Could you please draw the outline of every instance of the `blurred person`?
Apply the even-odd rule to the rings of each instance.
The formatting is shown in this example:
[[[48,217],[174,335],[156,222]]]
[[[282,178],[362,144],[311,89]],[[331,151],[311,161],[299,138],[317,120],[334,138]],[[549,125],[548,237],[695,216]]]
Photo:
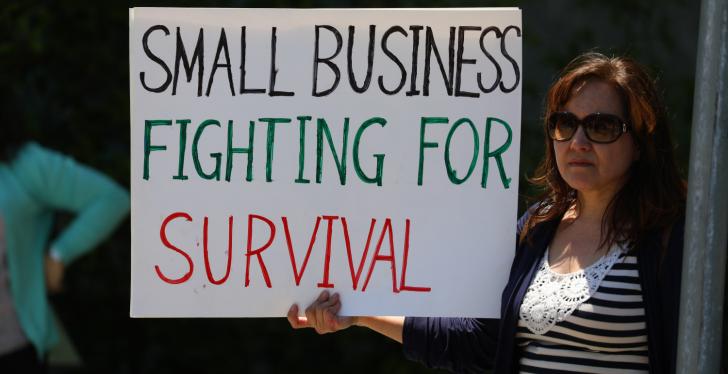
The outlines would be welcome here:
[[[287,317],[293,328],[314,328],[320,335],[357,325],[369,328],[403,344],[405,355],[430,367],[444,368],[456,372],[482,372],[490,368],[496,373],[537,372],[613,372],[673,373],[675,368],[681,277],[684,216],[686,189],[676,167],[665,110],[654,83],[644,67],[630,59],[587,52],[569,63],[548,91],[544,119],[545,155],[531,182],[542,189],[544,195],[518,220],[516,253],[501,300],[500,319],[338,316],[342,304],[338,294],[325,291],[298,317],[298,305],[292,305]]]
[[[14,123],[5,123],[0,134],[0,372],[37,373],[47,372],[46,358],[48,350],[59,340],[46,294],[60,291],[66,266],[91,249],[108,236],[127,215],[129,208],[129,196],[126,190],[108,177],[60,153],[48,149],[34,142],[25,142],[21,135],[22,127]],[[50,238],[56,211],[66,211],[75,214],[73,220],[56,237]]]

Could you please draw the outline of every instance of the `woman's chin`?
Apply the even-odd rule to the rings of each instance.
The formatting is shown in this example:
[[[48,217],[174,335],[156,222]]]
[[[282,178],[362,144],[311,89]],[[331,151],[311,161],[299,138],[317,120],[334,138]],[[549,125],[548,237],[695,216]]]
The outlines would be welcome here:
[[[580,192],[585,192],[593,190],[598,189],[598,186],[591,180],[584,178],[570,178],[564,181],[573,189]]]

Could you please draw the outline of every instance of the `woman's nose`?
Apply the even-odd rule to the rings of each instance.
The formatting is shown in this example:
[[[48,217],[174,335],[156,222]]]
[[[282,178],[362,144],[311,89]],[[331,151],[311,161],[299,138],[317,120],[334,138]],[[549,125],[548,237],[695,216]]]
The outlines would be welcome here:
[[[578,126],[576,131],[571,140],[571,147],[576,149],[583,150],[587,150],[591,148],[591,141],[587,137],[583,126]]]

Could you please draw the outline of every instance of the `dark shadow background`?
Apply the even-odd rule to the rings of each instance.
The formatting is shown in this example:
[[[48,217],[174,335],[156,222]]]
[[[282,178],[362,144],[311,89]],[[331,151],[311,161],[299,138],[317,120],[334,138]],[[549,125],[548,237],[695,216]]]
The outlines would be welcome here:
[[[526,197],[533,195],[524,178],[532,173],[543,152],[541,122],[542,103],[545,91],[557,73],[573,56],[588,50],[630,55],[650,67],[658,79],[668,105],[680,166],[687,175],[699,11],[699,2],[686,0],[643,1],[618,0],[608,1],[445,1],[381,0],[359,1],[308,0],[268,1],[146,1],[134,2],[40,1],[4,0],[0,6],[0,83],[2,87],[2,129],[18,125],[40,143],[63,152],[110,175],[125,186],[129,185],[129,113],[128,8],[135,6],[280,7],[431,7],[516,6],[523,9],[523,117],[521,147],[521,211]],[[404,359],[399,345],[368,331],[353,329],[332,335],[318,336],[312,331],[292,331],[284,319],[129,319],[130,250],[128,221],[102,247],[69,266],[64,292],[52,300],[84,362],[84,367],[63,372],[96,373],[163,373],[184,372],[303,373],[307,372],[394,373],[430,372]],[[69,218],[60,215],[60,225]]]

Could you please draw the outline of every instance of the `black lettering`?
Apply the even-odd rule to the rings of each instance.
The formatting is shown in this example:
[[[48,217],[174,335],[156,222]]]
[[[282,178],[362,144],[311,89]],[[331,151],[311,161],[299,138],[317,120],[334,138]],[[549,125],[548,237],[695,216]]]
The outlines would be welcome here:
[[[454,52],[455,44],[455,27],[450,27],[449,44],[449,54],[448,52],[449,62],[448,71],[446,72],[443,63],[436,45],[434,36],[431,27],[426,27],[426,37],[425,48],[426,52],[425,59],[425,66],[423,90],[423,96],[429,96],[430,59],[433,52],[434,52],[437,61],[444,81],[446,90],[448,95],[452,97],[453,91]]]
[[[247,45],[246,38],[246,26],[241,26],[241,62],[240,69],[241,73],[240,80],[240,94],[244,94],[248,93],[255,94],[265,93],[267,90],[260,88],[253,88],[247,89],[245,81],[246,81],[246,74],[247,72],[245,67],[246,63],[246,49]]]
[[[206,92],[206,96],[210,96],[211,87],[213,83],[215,73],[218,68],[222,67],[226,68],[228,77],[228,81],[231,94],[235,97],[235,92],[232,77],[232,73],[226,36],[224,28],[221,28],[221,32],[214,62],[208,84]],[[219,59],[221,52],[224,52],[225,63],[219,63]]]
[[[341,51],[343,43],[341,35],[335,28],[329,25],[315,25],[315,44],[313,74],[313,84],[312,95],[316,97],[326,96],[335,90],[339,83],[341,74],[339,68],[332,62],[330,60],[337,56]],[[337,44],[336,51],[330,56],[326,58],[319,58],[319,45],[320,29],[322,28],[332,32],[336,39]],[[331,87],[323,91],[319,92],[317,90],[318,76],[318,67],[321,62],[325,64],[335,73],[335,78]]]
[[[508,88],[505,87],[501,81],[500,86],[502,92],[507,93],[511,92],[516,89],[519,84],[520,80],[520,70],[518,65],[516,61],[507,53],[506,48],[506,36],[510,30],[515,30],[518,37],[521,37],[521,30],[517,26],[511,25],[504,29],[503,34],[501,41],[501,51],[503,55],[512,65],[514,70],[515,78],[515,82],[512,87]]]
[[[384,54],[392,60],[399,68],[401,75],[400,82],[394,90],[389,90],[384,87],[383,77],[381,74],[378,78],[379,87],[381,91],[388,95],[393,95],[399,92],[404,87],[406,80],[406,71],[402,63],[397,56],[392,53],[387,46],[387,42],[390,35],[396,32],[400,33],[406,37],[408,36],[406,32],[401,26],[393,26],[386,31],[383,36],[381,42],[381,47]]]
[[[172,79],[172,74],[169,68],[162,59],[152,53],[149,47],[148,42],[149,35],[153,32],[159,30],[163,31],[167,37],[170,33],[167,27],[163,25],[156,25],[151,27],[144,33],[142,41],[144,52],[150,59],[160,65],[164,70],[166,74],[166,80],[159,87],[153,88],[148,86],[145,81],[145,72],[140,72],[140,80],[143,87],[148,91],[158,93],[165,91],[169,85]]]
[[[376,25],[370,25],[369,30],[368,56],[367,59],[367,72],[363,83],[361,87],[358,86],[353,69],[353,47],[355,32],[355,27],[350,25],[348,29],[347,64],[348,62],[348,76],[350,84],[353,90],[358,93],[362,93],[367,90],[371,82],[374,54],[375,32]]]
[[[182,62],[186,77],[187,82],[190,83],[192,78],[192,74],[196,63],[198,63],[198,73],[197,96],[202,96],[203,77],[204,67],[204,37],[203,28],[200,28],[195,48],[193,52],[192,59],[188,59],[182,38],[179,26],[176,29],[176,41],[177,39],[174,77],[173,82],[172,95],[176,95],[177,84],[178,80],[180,62]]]
[[[497,39],[502,38],[502,34],[498,28],[494,26],[492,26],[483,30],[480,37],[480,47],[483,52],[486,56],[492,63],[496,70],[496,77],[494,82],[491,87],[487,88],[484,87],[482,81],[482,74],[479,72],[477,75],[477,82],[480,90],[484,93],[489,93],[495,90],[498,86],[501,80],[502,74],[501,68],[498,63],[494,58],[487,50],[484,43],[484,39],[487,34],[491,32],[495,33]]]
[[[458,29],[458,48],[456,68],[455,91],[455,97],[479,97],[479,93],[475,93],[461,90],[462,74],[462,69],[464,64],[473,64],[477,61],[474,59],[463,59],[465,32],[468,31],[478,31],[482,28],[474,26],[460,26]]]
[[[269,96],[292,96],[295,94],[293,92],[285,91],[279,91],[275,90],[276,77],[278,73],[278,69],[276,67],[276,51],[277,39],[276,32],[277,28],[272,26],[271,51],[271,60],[270,83],[270,87]]]
[[[418,67],[418,60],[419,38],[419,33],[424,27],[419,25],[409,26],[413,33],[413,41],[412,62],[410,76],[411,76],[410,83],[410,90],[406,92],[406,96],[410,96],[419,95],[420,91],[416,89],[416,82]]]

